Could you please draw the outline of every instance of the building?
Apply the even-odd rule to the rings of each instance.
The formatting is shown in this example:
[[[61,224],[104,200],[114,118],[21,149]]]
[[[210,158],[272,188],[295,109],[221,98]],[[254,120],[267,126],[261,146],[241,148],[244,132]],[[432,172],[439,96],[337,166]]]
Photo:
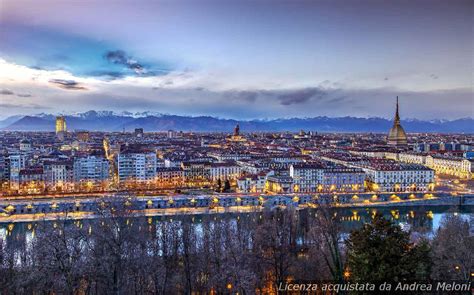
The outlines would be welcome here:
[[[22,139],[19,144],[19,150],[22,152],[27,152],[31,151],[32,147],[32,145],[30,141],[26,139]]]
[[[183,184],[183,171],[178,167],[160,167],[162,168],[157,168],[156,180],[156,184],[158,188],[172,188],[181,187]]]
[[[9,181],[10,185],[10,189],[14,190],[18,190],[19,189],[20,179],[20,171],[25,168],[26,164],[26,158],[21,154],[11,154],[8,158],[7,164],[8,168]]]
[[[233,135],[227,139],[228,141],[235,142],[244,142],[248,141],[244,137],[240,135],[240,127],[237,123],[234,129]]]
[[[364,190],[365,173],[361,169],[344,167],[340,165],[336,166],[331,166],[325,167],[324,165],[317,163],[305,163],[290,166],[290,175],[293,179],[293,192],[360,192]]]
[[[56,117],[56,134],[57,134],[61,132],[67,132],[66,121],[64,116],[60,116]]]
[[[45,186],[47,190],[56,191],[72,191],[74,187],[73,178],[73,162],[69,160],[52,160],[50,161],[45,161],[43,165]]]
[[[322,188],[324,167],[320,164],[316,163],[301,163],[301,164],[290,165],[290,175],[293,179],[294,189],[295,192],[314,192],[321,191]]]
[[[293,178],[289,176],[283,175],[273,175],[268,177],[267,176],[267,180],[265,184],[265,191],[267,192],[280,193],[293,193]]]
[[[65,117],[63,116],[59,116],[57,117],[56,118],[55,129],[57,138],[62,141],[64,140],[67,130]]]
[[[398,154],[398,159],[400,162],[416,164],[424,165],[426,162],[426,156],[425,154],[415,153],[402,153]]]
[[[143,137],[144,132],[143,128],[135,128],[134,133],[135,137]]]
[[[457,157],[450,156],[436,155],[430,155],[426,157],[426,166],[427,166],[433,169],[438,173],[451,175],[462,178],[467,178],[469,179],[474,177],[474,160]]]
[[[366,176],[363,170],[354,168],[340,167],[334,168],[328,168],[324,169],[323,173],[322,186],[322,190],[326,192],[364,192],[364,183]]]
[[[399,114],[399,108],[398,97],[397,95],[396,105],[396,109],[393,126],[392,127],[389,132],[388,137],[388,142],[387,140],[388,145],[399,147],[405,147],[407,144],[407,137],[405,132],[402,126],[401,126]]]
[[[89,131],[82,130],[80,131],[76,131],[77,139],[81,142],[88,142],[90,139],[90,135]]]
[[[118,173],[119,182],[123,183],[126,182],[145,182],[152,181],[156,178],[157,164],[157,160],[156,153],[150,151],[142,150],[134,148],[127,148],[120,152],[117,159]]]
[[[213,158],[214,158],[220,162],[231,161],[237,161],[241,160],[250,159],[251,157],[250,155],[245,153],[231,152],[211,152],[207,154],[209,156]]]
[[[181,168],[183,171],[183,176],[185,181],[187,185],[194,186],[201,186],[210,185],[211,180],[210,173],[210,163],[208,162],[189,161],[181,162]]]
[[[366,184],[368,189],[372,191],[389,192],[405,192],[428,191],[434,190],[434,171],[422,165],[398,163],[390,160],[383,160],[381,161],[372,161],[362,168],[366,174]]]
[[[19,177],[19,193],[35,194],[42,193],[45,187],[44,176],[44,172],[42,167],[37,167],[33,168],[28,168],[20,170]]]
[[[218,180],[218,179],[225,180],[234,180],[241,176],[241,167],[234,162],[224,162],[222,163],[211,163],[209,167],[209,175],[212,182],[214,182]]]
[[[265,184],[268,176],[274,175],[273,174],[273,172],[262,172],[258,174],[241,176],[241,177],[237,179],[237,192],[242,193],[263,193],[265,190]]]
[[[167,137],[168,139],[172,139],[176,137],[177,133],[173,130],[168,130],[167,133]]]
[[[76,184],[84,184],[89,186],[93,186],[99,184],[108,180],[110,176],[110,168],[109,161],[105,157],[92,155],[90,155],[83,157],[78,157],[74,159],[73,170],[73,179]]]

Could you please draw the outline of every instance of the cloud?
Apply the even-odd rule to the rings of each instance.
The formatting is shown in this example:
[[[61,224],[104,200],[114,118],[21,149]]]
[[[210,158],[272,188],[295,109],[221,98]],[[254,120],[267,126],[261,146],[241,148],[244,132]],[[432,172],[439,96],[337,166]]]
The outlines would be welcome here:
[[[89,90],[85,87],[80,85],[83,85],[73,80],[55,79],[50,79],[49,82],[59,87],[60,88],[68,90]]]
[[[432,74],[429,76],[433,79],[437,79],[440,77],[434,74]]]
[[[22,97],[25,98],[30,97],[33,95],[29,94],[17,94],[18,97]]]
[[[28,103],[30,104],[26,104],[8,103],[0,103],[0,107],[2,108],[9,109],[50,109],[50,107],[40,105],[36,104]]]
[[[2,89],[1,91],[0,89],[0,94],[3,95],[14,95],[14,92],[11,91],[7,89]]]
[[[224,97],[228,98],[235,101],[243,102],[252,103],[256,101],[259,94],[259,91],[250,91],[244,90],[240,91],[238,90],[232,90],[230,91],[226,91],[222,93]],[[198,91],[202,91],[203,90],[195,89]]]
[[[127,67],[128,69],[133,70],[136,74],[140,75],[148,73],[146,72],[148,71],[144,69],[144,66],[121,50],[117,50],[113,51],[107,51],[104,57],[110,62],[114,64],[123,65]]]
[[[18,93],[16,94],[12,91],[7,89],[3,89],[1,90],[0,91],[0,95],[15,95],[19,97],[30,97],[33,95],[29,94],[18,94]]]
[[[310,99],[315,98],[321,98],[328,94],[320,88],[312,87],[314,88],[305,88],[288,92],[283,94],[278,95],[277,98],[280,102],[281,105],[289,106],[290,105],[307,103]]]

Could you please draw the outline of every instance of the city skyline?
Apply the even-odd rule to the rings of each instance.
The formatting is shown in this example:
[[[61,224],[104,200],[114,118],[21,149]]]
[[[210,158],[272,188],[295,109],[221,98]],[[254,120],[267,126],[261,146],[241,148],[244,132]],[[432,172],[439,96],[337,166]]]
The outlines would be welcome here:
[[[0,119],[16,114],[27,115],[42,113],[71,113],[91,110],[132,111],[149,111],[190,116],[204,115],[235,119],[284,118],[293,117],[342,116],[392,118],[395,95],[400,97],[402,118],[416,118],[424,120],[474,117],[474,106],[472,92],[472,18],[470,1],[431,1],[428,8],[423,1],[388,3],[365,1],[349,6],[343,1],[326,1],[289,3],[275,2],[270,6],[264,2],[219,3],[215,2],[184,2],[172,3],[145,1],[138,7],[127,1],[110,3],[92,2],[83,3],[63,2],[2,1],[0,14]]]

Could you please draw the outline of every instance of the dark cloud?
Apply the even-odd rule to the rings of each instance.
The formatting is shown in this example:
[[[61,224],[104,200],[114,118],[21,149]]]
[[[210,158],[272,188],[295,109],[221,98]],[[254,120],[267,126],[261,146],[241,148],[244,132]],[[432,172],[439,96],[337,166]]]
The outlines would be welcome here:
[[[390,79],[387,77],[385,77],[384,80],[387,81]]]
[[[33,95],[29,94],[17,94],[18,97],[24,97],[25,98],[30,97]]]
[[[256,101],[259,94],[259,92],[257,91],[248,91],[242,90],[244,91],[231,90],[233,91],[228,91],[223,93],[224,97],[235,101],[240,101],[244,102],[251,103]]]
[[[29,94],[23,94],[15,93],[12,91],[7,89],[4,89],[0,90],[0,95],[15,95],[19,97],[31,97],[31,95]]]
[[[2,108],[9,109],[14,109],[12,108],[19,109],[17,108],[26,109],[52,109],[49,107],[36,104],[30,104],[32,103],[26,104],[7,103],[0,103],[0,107]]]
[[[2,89],[1,91],[0,89],[0,94],[3,95],[15,95],[13,94],[15,93],[10,90],[6,89]]]
[[[86,90],[88,89],[80,84],[80,83],[73,80],[55,79],[49,80],[49,82],[59,87],[60,88],[68,90]]]
[[[132,70],[137,74],[142,75],[140,74],[144,74],[147,72],[144,68],[144,66],[121,50],[117,50],[113,51],[110,51],[106,52],[105,57],[108,61],[114,64],[123,65],[127,67],[128,69]]]
[[[437,79],[440,77],[434,74],[432,74],[429,76],[433,79]]]
[[[307,102],[315,98],[323,98],[327,93],[319,88],[314,87],[310,88],[305,88],[287,92],[276,96],[278,100],[279,100],[280,104],[286,106],[296,104],[302,104]]]
[[[326,100],[327,103],[330,104],[328,103],[336,104],[344,102],[351,102],[355,101],[347,96],[338,96]]]

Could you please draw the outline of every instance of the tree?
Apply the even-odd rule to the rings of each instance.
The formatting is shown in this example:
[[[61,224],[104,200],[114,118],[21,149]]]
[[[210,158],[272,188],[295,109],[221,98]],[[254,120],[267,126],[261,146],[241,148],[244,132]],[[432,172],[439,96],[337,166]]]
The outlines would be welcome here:
[[[265,285],[267,290],[261,292],[263,293],[271,293],[276,289],[279,282],[285,281],[293,276],[291,271],[296,262],[296,254],[298,249],[296,239],[297,211],[293,208],[288,208],[282,211],[266,212],[262,215],[261,222],[258,226],[254,234],[254,256],[255,254],[254,267],[259,273],[260,284]]]
[[[226,178],[224,185],[223,191],[225,192],[229,192],[231,188],[230,181],[227,179]]]
[[[365,224],[361,229],[353,231],[346,242],[347,250],[347,267],[350,273],[350,278],[355,281],[367,282],[370,281],[384,281],[419,280],[426,279],[430,269],[431,263],[429,256],[429,247],[427,243],[423,242],[416,245],[410,242],[410,233],[402,231],[399,226],[394,224],[377,214],[370,223]]]
[[[216,192],[221,192],[222,190],[222,182],[220,178],[217,180],[216,188]]]
[[[465,220],[459,216],[447,215],[442,221],[441,225],[434,238],[432,244],[433,249],[432,254],[434,259],[433,274],[433,279],[469,280],[470,275],[474,270],[474,255],[472,249],[474,249],[474,237],[470,235],[469,231],[470,227],[469,221]]]
[[[318,265],[318,270],[320,277],[317,279],[331,279],[337,282],[342,282],[344,277],[343,260],[341,246],[343,239],[341,226],[340,222],[327,205],[319,203],[319,208],[315,217],[311,219],[311,225],[309,233],[309,237],[311,241],[311,245],[310,249],[314,263],[314,265]],[[324,268],[319,267],[320,264],[325,266]]]

